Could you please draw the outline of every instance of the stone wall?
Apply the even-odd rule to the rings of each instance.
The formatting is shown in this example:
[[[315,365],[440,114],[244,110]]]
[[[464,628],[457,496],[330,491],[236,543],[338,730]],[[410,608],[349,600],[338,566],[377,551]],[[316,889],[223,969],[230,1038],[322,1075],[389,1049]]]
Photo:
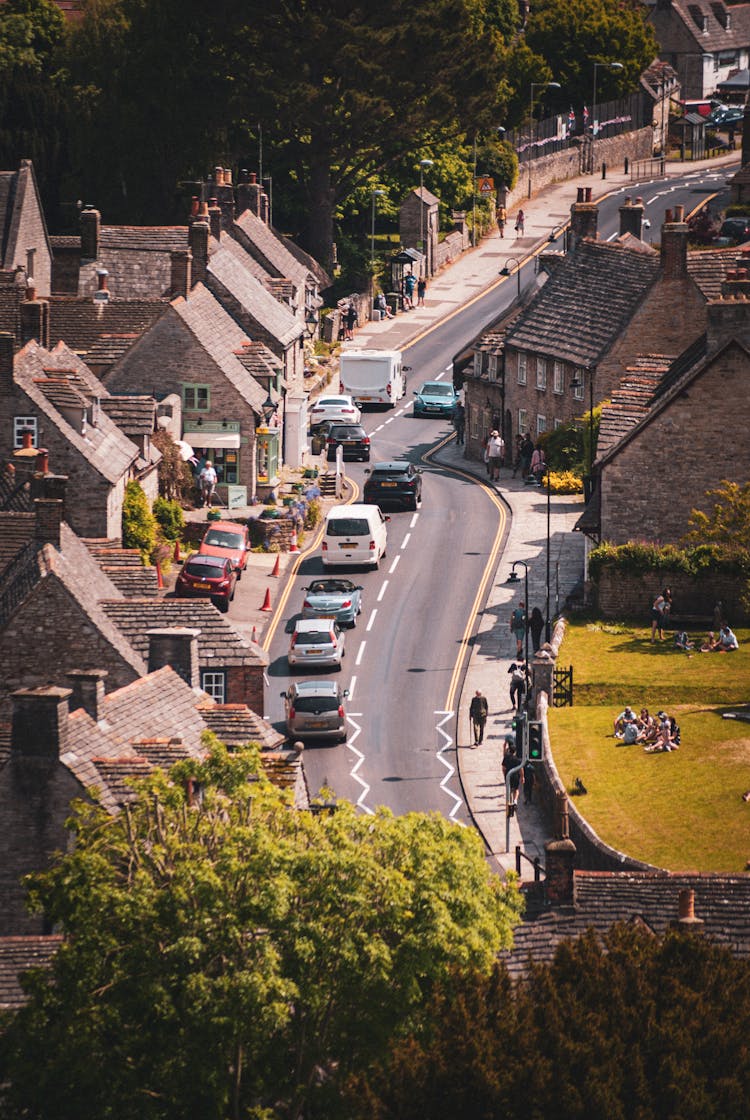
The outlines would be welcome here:
[[[695,629],[695,620],[705,623],[706,629],[711,625],[716,601],[722,601],[724,613],[732,625],[746,624],[749,614],[741,607],[740,598],[746,583],[738,576],[710,573],[701,579],[678,572],[661,570],[642,575],[604,567],[596,584],[592,586],[593,606],[600,617],[611,620],[642,619],[644,626],[650,626],[651,602],[663,587],[672,588],[673,604],[670,624],[674,629],[684,618],[686,629]]]
[[[470,242],[467,230],[455,230],[448,234],[444,240],[438,244],[436,252],[436,270],[440,269],[459,257],[469,246]]]

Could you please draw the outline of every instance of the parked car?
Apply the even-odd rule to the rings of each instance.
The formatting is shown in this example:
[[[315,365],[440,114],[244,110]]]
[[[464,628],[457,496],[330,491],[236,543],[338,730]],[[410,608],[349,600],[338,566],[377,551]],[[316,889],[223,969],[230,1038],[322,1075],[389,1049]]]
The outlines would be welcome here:
[[[332,618],[340,625],[356,626],[356,617],[361,613],[361,600],[362,586],[340,577],[327,577],[315,580],[303,589],[306,593],[302,609],[302,618]]]
[[[734,216],[725,219],[720,228],[715,244],[727,246],[735,244],[740,244],[750,240],[750,216]]]
[[[353,460],[370,461],[370,439],[361,424],[331,424],[326,440],[327,461],[335,460],[337,447],[342,446],[344,460]]]
[[[176,580],[175,593],[177,597],[193,597],[208,598],[224,613],[228,612],[230,602],[234,599],[238,574],[230,559],[219,556],[194,553],[185,562]]]
[[[230,559],[239,579],[246,567],[247,561],[247,554],[250,548],[249,532],[247,525],[229,521],[215,521],[209,525],[200,544],[198,551],[200,555],[218,556]]]
[[[285,692],[280,694],[284,700],[287,732],[291,738],[310,739],[328,739],[345,742],[347,735],[344,701],[349,695],[348,689],[342,689],[337,682],[326,680],[308,680],[291,683]]]
[[[341,423],[351,423],[358,424],[361,419],[361,412],[354,402],[351,395],[340,394],[338,395],[322,395],[316,399],[310,410],[310,423],[314,426],[325,419]]]
[[[407,509],[416,510],[421,502],[422,496],[422,472],[409,461],[396,460],[375,464],[371,471],[364,472],[368,475],[363,488],[363,501],[381,506],[400,505]]]
[[[707,123],[721,128],[725,129],[731,126],[736,128],[742,123],[744,115],[744,109],[741,107],[730,107],[722,106],[713,110],[707,119]]]
[[[345,637],[337,623],[333,620],[312,618],[307,620],[303,618],[296,621],[287,656],[290,667],[305,666],[331,667],[340,671],[345,653]]]
[[[430,381],[424,383],[419,390],[414,390],[415,396],[412,414],[416,417],[452,417],[456,405],[459,398],[452,383],[448,382]]]

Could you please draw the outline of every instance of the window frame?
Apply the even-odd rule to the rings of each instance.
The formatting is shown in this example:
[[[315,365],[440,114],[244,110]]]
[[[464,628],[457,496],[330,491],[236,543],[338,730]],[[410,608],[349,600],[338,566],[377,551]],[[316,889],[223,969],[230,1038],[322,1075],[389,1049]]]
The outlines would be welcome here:
[[[521,385],[526,385],[528,373],[527,366],[527,353],[519,351],[517,357],[517,382]]]
[[[528,410],[519,408],[518,411],[518,434],[524,435],[528,434]]]
[[[32,443],[35,448],[38,444],[38,417],[26,415],[14,415],[13,420],[13,449],[17,450],[23,447],[23,432],[29,430],[32,432]]]
[[[578,367],[575,371],[574,379],[580,383],[573,388],[573,398],[578,401],[583,401],[584,399],[586,384],[586,370],[582,367]]]
[[[184,412],[189,412],[208,413],[211,409],[211,388],[209,384],[205,383],[182,382],[182,403]],[[201,406],[198,394],[200,390],[205,390],[205,406]],[[188,395],[191,391],[194,395],[193,400],[193,404],[188,403]]]
[[[206,669],[207,670],[200,669],[200,687],[205,692],[217,703],[223,705],[227,703],[226,697],[227,693],[227,675],[226,670]]]
[[[547,386],[547,359],[538,355],[536,358],[536,388],[540,390],[546,390]]]
[[[536,431],[538,436],[546,432],[547,430],[547,422],[546,415],[542,414],[537,414],[536,423]]]
[[[562,394],[564,391],[564,369],[562,361],[555,360],[553,363],[553,392],[557,394]]]

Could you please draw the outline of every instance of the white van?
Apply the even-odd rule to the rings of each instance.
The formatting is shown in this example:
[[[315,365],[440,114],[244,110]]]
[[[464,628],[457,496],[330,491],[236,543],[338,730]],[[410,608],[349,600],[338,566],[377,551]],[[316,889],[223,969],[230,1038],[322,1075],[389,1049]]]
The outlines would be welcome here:
[[[355,503],[332,507],[328,514],[322,544],[322,560],[324,568],[354,565],[367,565],[377,569],[381,558],[386,555],[387,539],[386,517],[377,505]]]
[[[403,398],[406,388],[406,372],[410,367],[402,366],[402,353],[396,350],[361,350],[344,350],[340,357],[340,392],[351,395],[357,404],[383,405],[391,406]]]

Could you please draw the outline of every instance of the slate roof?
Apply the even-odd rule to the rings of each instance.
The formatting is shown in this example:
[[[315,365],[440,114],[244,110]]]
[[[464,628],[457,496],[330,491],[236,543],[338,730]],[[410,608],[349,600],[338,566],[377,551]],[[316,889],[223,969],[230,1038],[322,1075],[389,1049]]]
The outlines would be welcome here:
[[[682,23],[702,51],[707,52],[727,51],[740,48],[747,48],[750,43],[750,4],[744,3],[726,5],[714,0],[672,0],[670,8],[675,18]],[[724,26],[720,16],[728,11],[731,15],[731,24],[729,30]]]
[[[272,276],[291,280],[300,291],[303,300],[310,272],[317,285],[318,277],[312,269],[289,250],[284,240],[279,237],[273,229],[259,218],[249,209],[238,216],[233,224],[244,234],[249,244],[250,251]]]
[[[253,410],[260,416],[267,392],[249,375],[236,355],[248,339],[245,333],[202,284],[197,284],[187,300],[180,297],[173,301],[172,307],[199,343],[235,388],[248,402]]]
[[[230,238],[225,238],[209,256],[208,271],[228,293],[236,299],[244,311],[264,330],[286,348],[295,343],[304,334],[304,329],[288,306],[282,303],[255,278],[247,266],[247,253],[238,243]]]
[[[659,382],[669,368],[673,358],[657,355],[638,357],[621,379],[617,388],[612,392],[610,401],[603,405],[596,451],[598,458],[622,439],[625,434],[645,415]]]
[[[76,451],[109,483],[116,484],[138,458],[138,449],[106,414],[100,414],[96,425],[87,425],[85,435],[72,426],[58,409],[62,407],[85,407],[85,399],[77,400],[73,387],[62,378],[46,379],[46,369],[51,354],[32,340],[19,351],[14,362],[14,381],[55,426]],[[102,397],[107,394],[102,385]]]
[[[145,633],[150,629],[172,627],[195,628],[201,631],[198,637],[198,656],[202,667],[227,667],[247,665],[268,665],[268,654],[257,645],[246,640],[208,600],[171,598],[151,599],[113,599],[101,601],[100,608],[145,660],[148,656],[148,640]]]
[[[251,742],[258,743],[264,751],[277,749],[285,743],[286,739],[284,735],[276,731],[270,723],[242,704],[220,704],[210,701],[200,705],[200,712],[209,729],[215,733],[219,740],[229,747],[239,747]]]
[[[506,337],[507,345],[585,366],[596,365],[631,318],[657,278],[660,257],[656,252],[631,251],[623,245],[584,239],[553,272],[532,302],[511,327]]]
[[[6,567],[14,558],[29,542],[33,537],[35,529],[36,517],[34,513],[8,511],[2,510],[0,514],[0,582]]]
[[[277,230],[274,230],[275,234],[291,255],[295,257],[315,278],[320,289],[324,290],[332,285],[333,280],[319,263],[303,249]]]
[[[138,549],[123,549],[118,542],[104,539],[81,538],[100,568],[125,598],[154,597],[159,596],[158,579],[155,567],[145,567]]]
[[[131,299],[96,301],[89,297],[51,296],[50,301],[50,336],[53,341],[61,340],[92,365],[109,367],[118,359],[156,323],[170,306],[168,299]]]
[[[99,234],[98,256],[92,261],[82,262],[79,274],[79,294],[92,296],[98,287],[97,269],[105,268],[108,272],[107,285],[113,302],[154,297],[168,300],[172,293],[172,253],[189,249],[188,226],[118,226],[101,224]]]
[[[47,936],[12,936],[0,938],[0,1010],[15,1010],[26,1004],[26,997],[21,985],[20,976],[28,970],[40,967],[48,968],[52,957],[64,941],[61,935],[49,935]]]
[[[722,282],[726,279],[727,270],[733,267],[743,247],[734,247],[688,251],[687,262],[688,273],[700,289],[706,300],[720,299]]]
[[[703,921],[703,934],[741,958],[750,958],[750,876],[742,875],[654,872],[597,872],[576,870],[574,874],[575,906],[545,913],[533,920],[524,921],[514,932],[514,948],[501,954],[512,976],[519,978],[526,969],[529,956],[539,963],[550,962],[559,944],[569,938],[576,938],[590,928],[604,934],[616,922],[642,922],[657,935],[663,935],[678,917],[678,899],[681,890],[692,889],[695,895],[695,916]]]
[[[0,267],[4,269],[12,269],[19,256],[25,260],[27,246],[25,242],[18,240],[24,236],[21,224],[24,205],[28,198],[39,197],[32,161],[27,158],[20,161],[18,171],[0,171]],[[51,250],[43,212],[40,207],[38,216],[50,256]]]
[[[249,373],[255,378],[278,378],[278,374],[284,370],[283,361],[276,356],[264,343],[253,341],[244,344],[240,351],[236,353],[238,359]]]
[[[101,400],[101,407],[119,428],[128,435],[150,435],[154,432],[155,424],[156,402],[152,396],[140,395],[113,395]]]

